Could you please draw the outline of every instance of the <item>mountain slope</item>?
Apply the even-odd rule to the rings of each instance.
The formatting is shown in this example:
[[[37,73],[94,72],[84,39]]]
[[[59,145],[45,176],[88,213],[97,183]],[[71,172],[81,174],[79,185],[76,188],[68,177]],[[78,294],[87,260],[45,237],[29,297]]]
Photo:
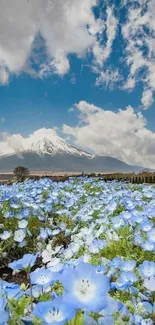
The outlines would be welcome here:
[[[5,156],[0,158],[0,170],[6,171],[14,168],[19,165],[25,166],[31,170],[48,171],[59,172],[63,171],[70,172],[126,172],[139,171],[144,168],[136,166],[131,166],[117,159],[111,157],[101,156],[96,156],[92,158],[88,158],[87,156],[82,155],[58,154],[53,155],[47,154],[41,155],[37,153],[33,152],[22,152],[22,158],[16,155]]]

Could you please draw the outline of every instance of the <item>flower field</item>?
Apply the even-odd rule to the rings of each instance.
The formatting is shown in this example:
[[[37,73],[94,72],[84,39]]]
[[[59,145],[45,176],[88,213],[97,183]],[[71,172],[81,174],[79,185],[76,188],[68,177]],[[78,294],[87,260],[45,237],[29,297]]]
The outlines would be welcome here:
[[[127,184],[122,182],[105,182],[97,178],[78,177],[64,182],[53,182],[47,178],[36,181],[28,180],[23,183],[16,183],[11,186],[0,186],[0,325],[64,325],[128,325],[155,325],[155,187],[151,186]]]

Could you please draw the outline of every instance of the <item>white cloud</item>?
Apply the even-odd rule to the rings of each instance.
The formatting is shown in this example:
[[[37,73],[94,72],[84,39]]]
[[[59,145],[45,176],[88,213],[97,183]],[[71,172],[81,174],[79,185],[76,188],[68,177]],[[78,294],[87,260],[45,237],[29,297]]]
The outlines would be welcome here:
[[[76,78],[75,74],[72,74],[70,80],[71,84],[73,84],[73,86],[76,82]]]
[[[43,77],[54,72],[60,75],[64,74],[69,71],[70,65],[68,55],[72,53],[80,57],[85,57],[87,49],[95,47],[97,36],[102,32],[103,24],[100,18],[96,19],[92,9],[97,4],[97,0],[45,0],[13,0],[1,0],[0,5],[0,83],[4,84],[8,82],[9,75],[12,73],[18,74],[23,71],[36,76],[37,72],[33,71],[34,67],[30,66],[32,53],[34,55],[36,38],[40,35],[44,42],[46,51],[43,58],[39,57],[40,63],[40,68],[39,77]]]
[[[113,9],[113,8],[108,7],[107,10],[106,28],[107,43],[106,46],[104,53],[104,59],[107,59],[109,56],[112,50],[112,45],[116,35],[118,22],[114,14]]]
[[[83,101],[81,101],[73,106],[79,115],[79,124],[74,127],[67,125],[63,125],[62,130],[66,140],[73,142],[74,145],[96,154],[99,155],[106,155],[114,157],[131,164],[135,164],[151,168],[155,168],[155,133],[147,129],[146,121],[141,113],[135,113],[133,108],[129,106],[124,110],[120,109],[116,112],[109,111]],[[42,128],[25,137],[20,134],[14,134],[0,133],[0,156],[7,154],[11,154],[15,153],[22,159],[22,150],[28,150],[39,143],[39,147],[45,138],[52,140],[56,143],[60,144],[60,139],[57,133],[60,130],[56,127],[52,129]]]
[[[152,90],[148,89],[145,89],[142,95],[142,99],[141,99],[144,109],[148,109],[153,103],[153,94]]]
[[[122,160],[130,164],[138,164],[143,166],[155,168],[155,133],[154,133],[147,129],[146,120],[140,112],[136,114],[131,106],[128,106],[125,110],[119,109],[117,113],[106,110],[83,101],[82,101],[74,105],[79,115],[79,125],[72,127],[68,125],[63,125],[63,133],[73,137],[75,145],[92,152],[92,151],[98,155],[108,155]]]
[[[68,113],[72,113],[74,110],[73,106],[72,108],[71,106],[68,110]]]
[[[122,29],[122,34],[126,43],[125,52],[125,59],[128,66],[129,66],[130,72],[127,82],[123,89],[132,89],[138,81],[142,81],[144,85],[144,89],[141,101],[144,109],[149,108],[153,102],[153,98],[152,94],[155,89],[155,28],[154,18],[155,14],[155,0],[137,0],[133,1],[129,0],[130,1],[124,1],[124,5],[126,6],[127,10],[127,21],[123,24]],[[150,90],[145,90],[147,87]]]
[[[135,85],[135,83],[136,83],[134,78],[130,77],[129,77],[125,84],[124,84],[122,88],[130,91],[130,90],[134,89]]]
[[[119,7],[112,5],[113,2],[109,0],[100,2],[101,7],[98,11],[98,15],[95,14],[93,9],[99,4],[99,0],[13,0],[0,0],[0,84],[4,85],[8,83],[11,75],[25,72],[34,77],[44,78],[53,73],[63,76],[71,69],[70,62],[70,54],[76,55],[79,59],[84,58],[89,59],[86,63],[96,75],[96,85],[101,85],[111,88],[115,86],[123,90],[133,90],[139,81],[143,83],[143,92],[141,100],[144,110],[152,105],[153,101],[150,98],[147,105],[144,97],[147,88],[153,94],[155,87],[155,0],[123,0]],[[124,83],[124,72],[128,74]],[[129,70],[123,68],[125,62]],[[75,83],[75,78],[71,78],[71,82]],[[122,23],[121,17],[122,13],[124,18]],[[116,48],[114,42],[117,36]],[[111,54],[114,60],[110,62]]]
[[[104,85],[107,89],[107,87],[111,89],[116,85],[117,82],[121,80],[121,77],[119,73],[118,69],[114,69],[110,68],[112,69],[105,69],[105,71],[101,71],[98,78],[96,80],[96,84],[97,86],[102,85]]]

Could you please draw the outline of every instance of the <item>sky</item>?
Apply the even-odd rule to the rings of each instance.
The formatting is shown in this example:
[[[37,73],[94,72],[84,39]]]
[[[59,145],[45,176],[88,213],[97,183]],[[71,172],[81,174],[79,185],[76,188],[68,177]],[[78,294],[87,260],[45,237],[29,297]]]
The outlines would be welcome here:
[[[16,147],[20,151],[21,139],[31,137],[38,129],[42,135],[44,129],[53,130],[68,142],[78,147],[98,155],[108,155],[122,160],[130,164],[134,164],[155,168],[155,28],[155,0],[28,0],[1,0],[0,5],[0,155],[7,154],[8,148],[16,143]]]

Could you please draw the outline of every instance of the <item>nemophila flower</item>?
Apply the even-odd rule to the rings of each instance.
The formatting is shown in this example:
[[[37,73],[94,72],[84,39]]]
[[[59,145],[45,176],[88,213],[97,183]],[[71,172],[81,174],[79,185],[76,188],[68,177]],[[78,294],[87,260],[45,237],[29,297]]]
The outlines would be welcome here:
[[[112,268],[116,269],[120,268],[120,266],[122,263],[122,258],[120,257],[117,257],[113,258],[110,262],[110,268]]]
[[[15,202],[11,202],[10,205],[11,208],[17,209],[21,206],[19,204]]]
[[[124,219],[119,216],[118,216],[112,219],[113,226],[113,229],[117,230],[118,229],[119,229],[125,225],[125,221],[123,220]]]
[[[132,216],[132,213],[127,211],[125,211],[121,213],[120,216],[124,221],[128,221]]]
[[[133,271],[136,266],[136,261],[132,260],[125,260],[127,261],[122,261],[120,264],[120,270],[125,272],[132,271]]]
[[[151,222],[148,220],[144,222],[140,225],[142,231],[146,231],[146,232],[150,230],[151,230],[151,229],[153,226],[152,222]]]
[[[144,281],[144,286],[147,290],[155,292],[155,276],[151,276],[150,278],[146,278]]]
[[[144,250],[149,251],[155,251],[155,243],[147,241],[145,241],[141,246]]]
[[[37,317],[39,319],[43,321],[45,325],[49,325],[47,324],[53,325],[57,325],[55,324],[61,325],[65,324],[68,321],[74,318],[76,312],[73,306],[67,302],[66,303],[62,297],[60,297],[53,300],[54,301],[41,302],[37,304],[34,310],[33,315]]]
[[[14,234],[14,241],[17,242],[21,243],[24,239],[26,236],[26,231],[22,229],[15,231]]]
[[[8,325],[9,316],[8,312],[4,310],[0,310],[0,316],[1,314],[0,321],[0,325]]]
[[[153,243],[155,243],[155,227],[153,228],[149,231],[147,233],[148,240]]]
[[[33,255],[35,254],[25,254],[22,258],[13,262],[8,265],[10,268],[16,271],[17,270],[27,269],[33,267],[35,263],[37,258],[37,254]]]
[[[117,301],[113,298],[109,296],[107,296],[107,307],[99,312],[99,317],[97,321],[92,318],[89,313],[86,312],[84,316],[84,325],[89,325],[87,324],[94,325],[114,325],[114,319],[113,315],[114,313],[119,311],[122,307],[123,306],[121,302]]]
[[[32,285],[32,296],[35,298],[37,298],[44,293],[49,293],[51,290],[51,286],[49,286],[48,284],[43,286],[37,285]],[[26,295],[31,295],[31,289],[27,289],[25,292]]]
[[[30,214],[30,212],[29,208],[23,208],[20,212],[20,216],[23,218],[28,218]]]
[[[4,297],[0,296],[0,325],[6,325],[8,324],[9,316],[8,312],[5,310],[6,304],[6,299]]]
[[[106,297],[107,293],[110,289],[109,280],[107,276],[101,274],[97,274],[96,268],[90,265],[81,262],[74,268],[65,268],[60,277],[60,281],[64,287],[65,296],[67,300],[72,302],[78,308],[86,309],[92,311],[98,311],[102,308],[106,307]]]
[[[28,224],[28,221],[24,219],[18,222],[18,227],[22,229],[26,228]]]
[[[57,274],[56,274],[49,269],[44,268],[40,268],[42,269],[39,269],[31,273],[30,274],[30,279],[32,284],[35,284],[43,286],[46,285],[50,285],[54,283],[57,279],[58,278]]]
[[[135,245],[139,245],[140,246],[144,244],[144,238],[138,233],[137,232],[134,236],[133,242]]]
[[[13,218],[14,216],[14,212],[10,211],[5,211],[3,214],[4,218]]]
[[[5,231],[1,234],[0,235],[0,239],[2,240],[6,240],[10,238],[12,234],[12,232],[10,231]]]
[[[121,272],[119,277],[119,281],[123,283],[127,283],[130,282],[132,284],[138,280],[138,277],[136,276],[134,272],[130,271],[126,272]]]
[[[23,296],[24,292],[21,289],[20,285],[12,283],[13,284],[5,282],[4,281],[3,286],[4,292],[6,297],[8,298],[6,299],[14,299],[18,300],[19,298]]]
[[[62,263],[61,262],[60,258],[56,258],[56,257],[52,259],[51,262],[50,261],[47,265],[47,267],[51,269],[52,272],[60,272],[63,268],[64,267]]]
[[[151,278],[149,277],[155,276],[155,262],[149,261],[144,261],[140,266],[139,264],[139,268],[140,274],[143,276],[141,277],[147,278]]]
[[[40,238],[44,240],[46,240],[48,237],[48,233],[46,229],[42,228],[40,228],[40,232],[39,237]]]

